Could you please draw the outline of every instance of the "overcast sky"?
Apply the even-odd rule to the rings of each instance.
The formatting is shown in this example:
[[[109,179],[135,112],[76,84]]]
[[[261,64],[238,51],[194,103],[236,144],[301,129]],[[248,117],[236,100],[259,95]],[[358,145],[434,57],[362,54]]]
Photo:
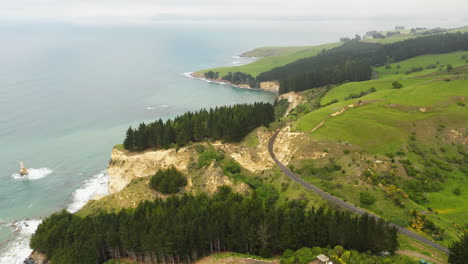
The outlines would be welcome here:
[[[80,23],[132,23],[143,24],[160,23],[170,21],[207,21],[211,20],[224,21],[261,19],[268,20],[327,20],[350,19],[423,19],[455,20],[468,23],[468,0],[353,0],[239,0],[233,1],[217,0],[79,0],[0,0],[0,21],[19,22],[57,22]]]

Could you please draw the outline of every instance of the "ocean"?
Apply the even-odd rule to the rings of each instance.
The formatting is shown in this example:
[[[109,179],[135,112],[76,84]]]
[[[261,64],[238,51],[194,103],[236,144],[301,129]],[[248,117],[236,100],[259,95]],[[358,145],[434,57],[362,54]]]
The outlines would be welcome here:
[[[252,58],[238,58],[239,54],[259,46],[312,45],[337,41],[342,36],[349,36],[369,29],[370,23],[364,22],[347,24],[347,29],[338,22],[334,27],[326,23],[276,22],[270,25],[204,24],[182,24],[135,27],[85,26],[52,24],[34,25],[1,25],[0,30],[2,42],[0,49],[0,264],[20,264],[31,252],[28,246],[29,238],[44,217],[64,209],[74,213],[96,194],[106,194],[108,179],[106,169],[112,147],[122,141],[127,127],[137,125],[141,122],[170,118],[182,113],[215,106],[260,101],[273,102],[277,94],[257,90],[245,89],[188,78],[185,73],[212,67],[238,65],[253,62]],[[21,160],[30,171],[28,177],[21,177],[18,173]],[[389,24],[381,24],[379,29],[388,28]]]

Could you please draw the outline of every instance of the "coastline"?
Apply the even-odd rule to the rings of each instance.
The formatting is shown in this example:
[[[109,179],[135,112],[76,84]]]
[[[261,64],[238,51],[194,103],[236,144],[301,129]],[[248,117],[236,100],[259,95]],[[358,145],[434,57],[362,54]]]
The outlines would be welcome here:
[[[280,91],[273,89],[252,88],[248,85],[240,85],[224,80],[220,78],[216,79],[211,79],[207,78],[203,75],[195,72],[187,72],[182,74],[187,77],[193,79],[204,81],[210,83],[214,83],[223,85],[227,85],[238,88],[243,89],[248,89],[253,90],[270,92],[274,93],[278,95]]]
[[[27,219],[19,220],[3,225],[12,229],[14,234],[5,244],[0,245],[3,247],[0,251],[0,263],[18,264],[29,263],[43,263],[41,262],[37,262],[37,257],[41,254],[35,254],[29,246],[30,239],[42,221],[42,218],[36,219],[29,218]],[[94,175],[80,184],[72,193],[64,209],[71,213],[74,213],[81,209],[88,201],[100,198],[109,194],[109,176],[106,169]]]

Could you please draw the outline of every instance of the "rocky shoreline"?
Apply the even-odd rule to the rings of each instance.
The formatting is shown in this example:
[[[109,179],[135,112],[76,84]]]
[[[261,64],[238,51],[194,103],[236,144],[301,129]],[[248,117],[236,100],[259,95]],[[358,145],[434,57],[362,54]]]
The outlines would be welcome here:
[[[260,84],[260,88],[253,88],[246,84],[235,84],[231,82],[224,80],[220,77],[216,79],[213,79],[207,78],[202,74],[194,72],[191,72],[186,74],[188,77],[201,80],[208,82],[211,82],[221,84],[230,85],[238,88],[249,89],[265,91],[277,93],[279,92],[279,83],[275,81],[271,82],[261,82]]]
[[[42,254],[34,251],[31,254],[28,258],[24,260],[23,264],[49,264],[49,262],[46,258],[45,255]]]

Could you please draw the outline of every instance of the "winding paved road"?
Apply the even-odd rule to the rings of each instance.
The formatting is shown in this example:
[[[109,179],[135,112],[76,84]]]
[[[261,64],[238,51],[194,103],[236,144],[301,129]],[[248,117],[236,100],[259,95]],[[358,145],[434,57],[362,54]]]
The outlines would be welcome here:
[[[317,193],[325,199],[346,209],[357,214],[362,215],[366,213],[371,216],[377,219],[381,218],[377,216],[362,209],[344,201],[326,192],[316,186],[309,183],[303,180],[279,161],[274,153],[273,148],[274,142],[279,132],[279,130],[270,138],[269,142],[268,149],[271,156],[274,161],[285,175],[286,175],[291,179],[297,182],[307,189],[312,190]],[[392,226],[396,227],[399,233],[404,234],[421,242],[427,245],[437,249],[447,254],[449,253],[449,250],[445,247],[413,232],[405,228],[395,224],[389,223]]]

